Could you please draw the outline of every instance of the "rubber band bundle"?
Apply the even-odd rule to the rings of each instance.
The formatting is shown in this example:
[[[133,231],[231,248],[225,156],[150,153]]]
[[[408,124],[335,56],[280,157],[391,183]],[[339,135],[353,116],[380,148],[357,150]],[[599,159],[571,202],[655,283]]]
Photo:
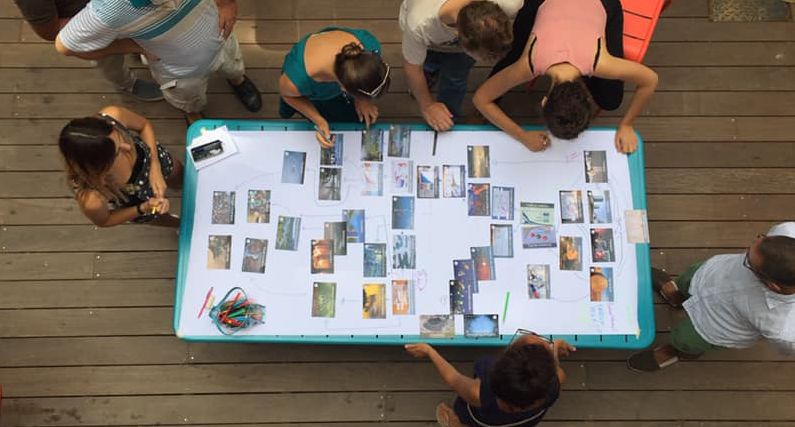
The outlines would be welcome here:
[[[212,308],[210,312],[210,317],[220,332],[226,335],[230,335],[255,325],[264,323],[265,317],[265,307],[250,300],[242,288],[236,287],[229,290],[219,303]]]

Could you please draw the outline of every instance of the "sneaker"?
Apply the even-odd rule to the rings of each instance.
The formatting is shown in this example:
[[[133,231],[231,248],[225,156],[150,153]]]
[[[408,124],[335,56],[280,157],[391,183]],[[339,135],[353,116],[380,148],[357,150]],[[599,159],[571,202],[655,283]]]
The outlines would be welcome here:
[[[247,76],[244,76],[244,81],[238,85],[234,85],[229,81],[227,81],[235,94],[248,111],[253,112],[257,112],[261,109],[262,105],[261,95],[258,89],[254,84]]]
[[[145,102],[153,102],[163,100],[164,98],[163,94],[158,84],[149,80],[135,79],[132,89],[125,90],[138,99]]]

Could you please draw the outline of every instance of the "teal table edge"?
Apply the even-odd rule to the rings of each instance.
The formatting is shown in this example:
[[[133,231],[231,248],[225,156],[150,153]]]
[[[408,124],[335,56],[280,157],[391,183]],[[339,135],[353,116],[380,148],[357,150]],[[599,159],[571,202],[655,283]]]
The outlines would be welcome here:
[[[451,339],[429,339],[414,335],[327,335],[253,336],[249,335],[185,336],[179,333],[182,296],[185,289],[193,226],[197,176],[197,171],[188,158],[186,151],[185,169],[176,282],[174,316],[174,329],[178,337],[187,341],[206,342],[247,342],[315,344],[398,345],[421,341],[436,345],[463,346],[504,346],[510,341],[513,334],[506,334],[493,338],[466,338],[461,336]],[[639,335],[546,335],[552,339],[563,339],[578,347],[585,348],[640,349],[651,345],[655,337],[655,326],[651,280],[650,245],[646,243],[636,245],[638,276],[638,313]],[[304,121],[229,120],[206,119],[196,122],[188,128],[186,140],[187,145],[204,130],[224,126],[233,131],[314,130],[314,125]],[[644,145],[642,139],[638,134],[638,149],[628,157],[632,188],[633,209],[646,210],[645,174],[644,169]],[[489,125],[455,125],[453,131],[485,131],[498,129]],[[352,131],[365,129],[361,124],[339,123],[331,126],[333,131]],[[410,124],[412,130],[431,131],[426,125]],[[608,127],[592,127],[591,130],[615,130]],[[387,129],[390,124],[380,124],[373,127]],[[541,127],[526,126],[530,131]]]

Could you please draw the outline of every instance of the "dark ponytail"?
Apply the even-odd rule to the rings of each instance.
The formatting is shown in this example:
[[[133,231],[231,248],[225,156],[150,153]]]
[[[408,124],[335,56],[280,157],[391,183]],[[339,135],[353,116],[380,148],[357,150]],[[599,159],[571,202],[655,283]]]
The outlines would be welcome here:
[[[70,121],[62,130],[59,137],[58,145],[65,162],[67,177],[76,191],[94,190],[99,192],[108,199],[120,198],[119,189],[109,181],[107,174],[116,159],[116,145],[111,136],[113,125],[106,120],[96,117],[87,117]]]
[[[388,66],[379,55],[373,52],[365,51],[361,45],[355,42],[351,42],[343,47],[340,52],[336,54],[334,65],[334,71],[337,78],[348,93],[353,96],[364,96],[372,98],[377,98],[387,91],[390,82]]]

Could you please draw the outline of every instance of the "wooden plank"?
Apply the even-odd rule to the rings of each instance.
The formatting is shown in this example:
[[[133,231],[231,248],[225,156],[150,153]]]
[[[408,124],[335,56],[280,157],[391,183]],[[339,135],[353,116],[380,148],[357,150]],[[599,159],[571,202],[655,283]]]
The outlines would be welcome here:
[[[72,193],[66,182],[66,178],[64,173],[50,172],[0,172],[0,182],[4,183],[0,188],[0,198],[29,197],[71,197]]]
[[[105,253],[95,256],[93,270],[94,278],[112,279],[125,278],[165,278],[174,279],[176,272],[176,266],[177,252],[162,251],[164,252],[135,252],[125,253],[113,252]]]
[[[795,390],[795,384],[792,380],[795,376],[795,364],[789,363],[720,362],[708,362],[695,361],[678,363],[660,375],[656,375],[653,381],[646,376],[629,371],[624,363],[606,362],[591,362],[587,364],[587,386],[589,390],[706,390],[791,391]],[[731,371],[731,375],[725,374]]]
[[[657,66],[653,68],[659,77],[658,92],[665,91],[795,91],[795,70],[791,67],[758,67],[754,66],[742,67],[697,67],[675,66]]]
[[[651,44],[644,61],[645,65],[654,66],[660,65],[673,66],[741,66],[745,64],[752,64],[756,66],[792,66],[795,62],[792,54],[795,52],[795,43],[785,42],[770,42],[766,43],[748,42],[702,42],[698,43],[676,42],[657,42]]]
[[[758,168],[730,169],[717,168],[711,169],[661,169],[646,169],[647,183],[647,190],[648,194],[663,193],[669,194],[708,193],[739,194],[755,193],[760,194],[792,194],[795,177],[795,170],[789,169],[762,169]]]
[[[649,225],[652,246],[667,248],[709,248],[713,247],[732,248],[744,248],[751,244],[757,234],[765,233],[777,222],[712,222],[652,221]]]
[[[92,279],[92,265],[95,255],[91,253],[49,253],[27,254],[12,254],[4,253],[0,258],[0,276],[5,280],[45,280],[60,279],[64,280],[75,279]]]
[[[41,281],[0,281],[0,294],[4,295],[0,303],[0,309],[52,308],[125,307],[148,306],[169,307],[174,305],[174,281],[169,279],[149,279],[147,280],[63,280]]]
[[[689,266],[696,262],[704,261],[715,255],[722,254],[740,253],[743,251],[739,248],[720,248],[698,249],[651,249],[651,255],[652,265],[658,268],[664,269],[674,274],[678,274],[682,272]]]
[[[649,143],[645,145],[645,153],[646,167],[696,168],[717,167],[735,167],[739,168],[750,167],[792,167],[795,163],[795,143],[726,143],[716,142],[714,143],[696,143],[692,144],[670,143]]]
[[[57,145],[59,134],[69,119],[81,116],[76,114],[66,119],[32,119],[28,118],[8,119],[0,119],[0,145]],[[148,117],[154,128],[158,141],[162,144],[169,146],[185,145],[186,123],[182,118],[167,119],[164,120],[156,117]],[[93,111],[86,114],[94,115],[103,105],[94,106]]]
[[[0,18],[0,43],[12,43],[17,41],[20,39],[21,27],[21,21],[17,19],[4,19]]]
[[[106,396],[121,395],[223,394],[244,392],[249,393],[326,392],[398,390],[408,391],[419,390],[446,390],[446,386],[431,363],[407,361],[403,363],[390,362],[378,363],[323,363],[194,365],[97,367],[0,368],[0,374],[8,384],[14,384],[5,397],[56,397],[98,395]],[[584,366],[567,362],[563,367],[567,373],[566,389],[583,389],[586,379]],[[471,364],[456,364],[459,371],[471,371]]]
[[[654,43],[665,42],[713,41],[717,42],[732,41],[741,42],[764,41],[782,41],[787,42],[795,39],[795,25],[792,21],[770,22],[764,22],[764,31],[760,31],[760,22],[712,22],[699,18],[682,18],[678,19],[661,19],[653,35]]]
[[[48,199],[30,199],[18,198],[16,199],[0,199],[0,225],[38,225],[45,224],[52,225],[56,224],[61,225],[89,225],[90,221],[83,215],[74,199],[70,198]],[[170,210],[179,214],[181,207],[181,198],[172,196],[177,192],[168,189],[167,194],[171,205]]]
[[[0,337],[46,337],[69,336],[94,336],[161,335],[173,335],[172,320],[173,310],[169,307],[153,307],[147,308],[40,309],[10,310],[0,310]]]
[[[38,252],[43,251],[50,252],[55,251],[68,252],[91,251],[128,251],[151,250],[176,250],[178,237],[173,229],[166,227],[142,226],[134,224],[105,228],[100,228],[93,225],[86,225],[70,226],[66,225],[52,226],[48,225],[30,226],[9,226],[3,227],[0,233],[0,242],[3,248],[3,252]]]
[[[3,401],[3,425],[16,427],[51,426],[91,426],[176,424],[257,423],[281,422],[288,419],[293,422],[360,421],[377,421],[383,418],[384,400],[382,393],[368,392],[364,393],[299,393],[165,396],[92,397],[9,399]],[[234,408],[234,410],[218,410],[225,407]],[[262,408],[274,408],[269,411]]]
[[[561,394],[561,398],[546,416],[544,420],[654,420],[658,421],[671,420],[745,420],[756,422],[758,413],[767,420],[778,421],[787,421],[795,417],[795,406],[789,404],[789,400],[795,397],[794,392],[761,392],[753,393],[733,391],[602,391],[597,393],[590,391],[570,391]],[[390,393],[387,400],[387,416],[389,420],[424,420],[433,415],[436,404],[451,399],[451,392],[414,392],[410,393]]]
[[[648,195],[647,200],[649,219],[653,221],[660,220],[705,220],[709,221],[734,220],[785,221],[792,218],[791,212],[795,212],[795,196],[791,195]]]
[[[646,141],[663,141],[680,142],[699,141],[783,141],[790,142],[795,131],[795,121],[790,118],[778,117],[640,117],[635,121],[636,129]],[[608,123],[613,125],[618,122],[614,119],[597,119],[594,123],[601,124]]]
[[[672,1],[670,5],[664,10],[662,15],[665,17],[699,17],[703,18],[708,17],[709,13],[708,4],[707,0],[695,0],[691,1]]]

